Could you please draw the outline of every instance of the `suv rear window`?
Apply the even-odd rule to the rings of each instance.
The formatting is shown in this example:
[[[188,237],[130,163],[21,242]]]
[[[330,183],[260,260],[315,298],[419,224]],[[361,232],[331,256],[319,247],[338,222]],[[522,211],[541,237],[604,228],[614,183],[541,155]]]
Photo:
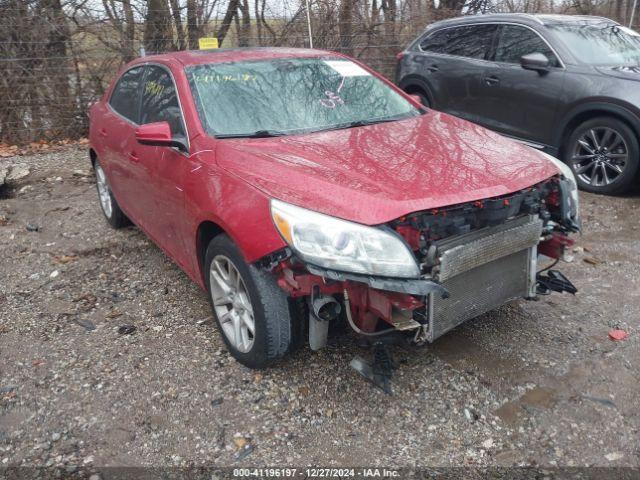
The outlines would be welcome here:
[[[139,88],[140,82],[144,66],[140,66],[131,69],[124,73],[116,85],[110,97],[109,103],[116,112],[133,122],[138,124]]]
[[[477,59],[486,59],[492,44],[497,25],[482,24],[480,25],[471,25],[448,28],[436,32],[430,35],[420,43],[420,48],[425,51]]]

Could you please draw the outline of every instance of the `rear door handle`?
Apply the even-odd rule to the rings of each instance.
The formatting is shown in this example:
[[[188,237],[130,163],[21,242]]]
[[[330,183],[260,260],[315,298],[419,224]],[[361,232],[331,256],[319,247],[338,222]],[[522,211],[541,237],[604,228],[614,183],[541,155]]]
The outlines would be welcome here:
[[[426,67],[427,72],[428,71],[434,73],[439,71],[439,69],[438,65],[433,64]]]
[[[99,135],[102,137],[107,137],[107,133],[106,129],[102,128],[99,131]]]
[[[485,81],[486,84],[490,86],[496,85],[500,83],[500,79],[499,78],[494,76],[489,76],[491,77],[485,77],[484,81]]]
[[[135,152],[130,152],[128,156],[131,161],[135,162],[139,162],[139,158],[136,154]]]

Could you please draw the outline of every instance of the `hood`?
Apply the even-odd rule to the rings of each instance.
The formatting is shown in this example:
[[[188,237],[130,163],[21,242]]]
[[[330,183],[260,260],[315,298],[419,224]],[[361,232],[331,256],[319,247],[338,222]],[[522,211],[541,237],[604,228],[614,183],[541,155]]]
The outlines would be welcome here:
[[[601,67],[596,67],[596,70],[602,74],[618,78],[630,80],[640,81],[640,66],[605,66]]]
[[[438,112],[430,111],[424,115],[400,121],[355,128],[263,139],[229,139],[216,142],[216,157],[219,165],[263,191],[267,195],[298,206],[348,220],[369,225],[384,223],[409,213],[507,194],[533,185],[558,173],[558,169],[540,153],[476,125]]]

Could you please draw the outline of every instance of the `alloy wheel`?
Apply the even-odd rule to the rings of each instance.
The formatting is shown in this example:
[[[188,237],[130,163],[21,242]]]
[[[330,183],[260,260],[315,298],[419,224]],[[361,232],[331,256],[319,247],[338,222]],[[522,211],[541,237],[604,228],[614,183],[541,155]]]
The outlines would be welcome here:
[[[627,143],[622,135],[617,131],[609,127],[597,127],[589,129],[582,134],[574,146],[573,153],[570,160],[573,171],[584,183],[596,187],[609,185],[617,180],[623,172],[628,162],[629,150]]]
[[[95,164],[95,168],[97,187],[99,195],[100,204],[107,218],[111,218],[113,210],[111,196],[108,184],[103,170],[99,164]]]
[[[255,339],[255,322],[252,306],[245,283],[238,269],[229,258],[223,255],[216,255],[211,263],[209,275],[211,293],[214,309],[225,337],[234,348],[243,353],[249,352],[253,346]]]

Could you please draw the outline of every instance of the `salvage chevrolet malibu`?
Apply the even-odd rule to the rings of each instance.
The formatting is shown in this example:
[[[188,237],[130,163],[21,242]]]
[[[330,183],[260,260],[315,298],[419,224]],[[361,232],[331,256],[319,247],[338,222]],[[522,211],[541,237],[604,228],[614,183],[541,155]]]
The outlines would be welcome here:
[[[314,350],[325,346],[329,324],[342,322],[367,339],[401,335],[417,343],[431,342],[463,322],[514,299],[575,289],[558,270],[537,271],[537,255],[559,259],[579,228],[577,185],[570,169],[557,160],[463,120],[428,109],[364,65],[334,52],[296,49],[243,49],[183,52],[139,58],[126,66],[90,113],[90,156],[96,175],[100,204],[107,220],[115,229],[134,222],[208,293],[215,318],[229,351],[244,366],[262,368],[307,340]]]

